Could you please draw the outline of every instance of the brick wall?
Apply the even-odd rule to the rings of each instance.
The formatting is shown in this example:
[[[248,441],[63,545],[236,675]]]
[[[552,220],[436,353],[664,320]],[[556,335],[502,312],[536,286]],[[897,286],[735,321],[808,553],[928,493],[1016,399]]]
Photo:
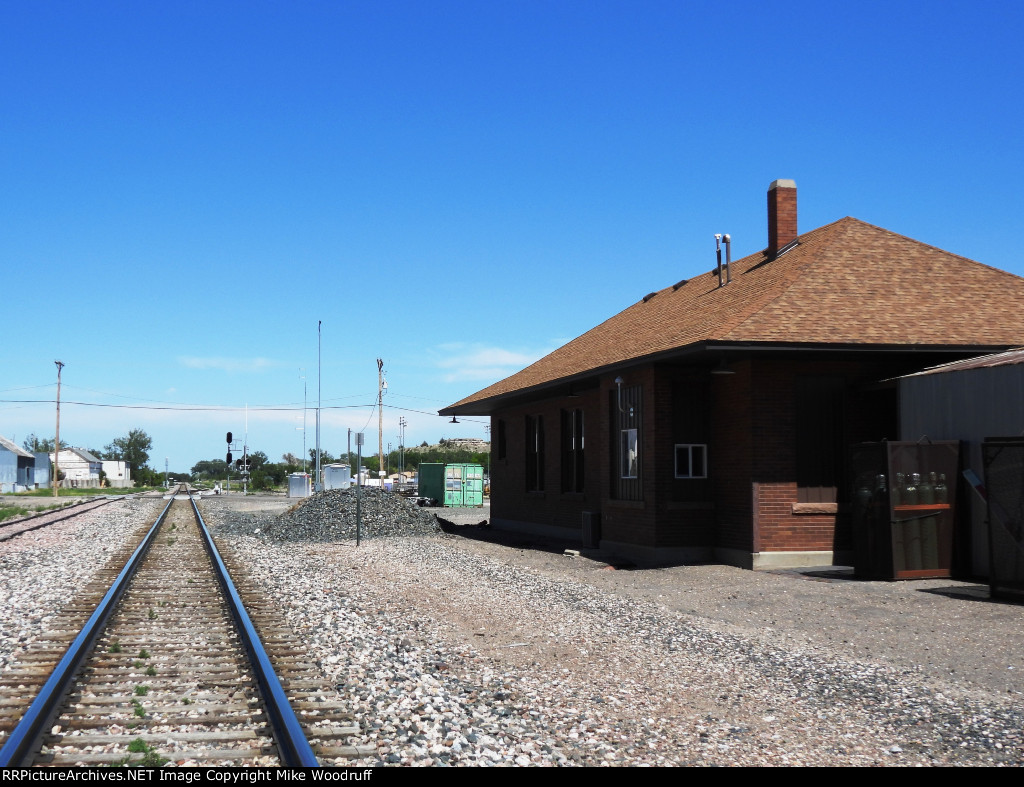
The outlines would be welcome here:
[[[757,524],[753,545],[753,552],[846,550],[852,547],[845,475],[839,479],[837,514],[801,513],[798,505],[796,447],[797,412],[795,390],[797,378],[802,375],[834,376],[845,380],[844,429],[838,450],[845,454],[853,443],[882,438],[888,427],[885,411],[873,393],[860,391],[860,384],[884,378],[889,370],[875,362],[847,362],[757,361],[752,368],[754,387],[752,443],[754,449],[751,478],[754,483],[752,498],[756,504],[755,520]]]
[[[549,399],[530,405],[498,411],[491,418],[492,435],[498,434],[498,420],[505,420],[506,454],[503,459],[493,458],[491,472],[491,518],[557,526],[580,532],[583,511],[599,511],[602,465],[598,456],[600,444],[599,426],[605,415],[598,405],[599,393],[593,390],[572,398]],[[585,478],[583,493],[562,493],[561,415],[562,409],[582,409],[584,414]],[[525,420],[527,416],[542,416],[544,424],[544,491],[526,492],[526,431]]]
[[[614,415],[617,405],[617,387],[614,382],[615,375],[609,375],[602,379],[601,389],[607,403],[602,425],[604,436],[601,452],[604,458],[604,486],[602,490],[602,538],[643,546],[658,546],[657,496],[659,476],[659,451],[661,444],[658,426],[660,415],[656,406],[656,375],[653,365],[626,370],[621,373],[625,386],[640,386],[642,390],[641,417],[639,445],[641,500],[617,500],[615,479],[618,472],[618,422]]]
[[[716,508],[717,529],[714,546],[718,547],[751,551],[754,526],[751,487],[753,453],[752,434],[754,416],[751,361],[743,360],[730,364],[729,369],[733,374],[711,376],[710,388],[711,410],[713,420],[709,462]]]
[[[600,511],[603,539],[648,547],[716,547],[753,553],[772,551],[823,551],[849,548],[852,540],[841,494],[838,514],[799,513],[796,472],[796,380],[801,376],[838,376],[846,381],[844,453],[852,442],[882,439],[895,421],[894,404],[871,389],[861,390],[860,383],[884,379],[896,371],[875,362],[748,360],[729,363],[729,376],[668,364],[639,367],[621,372],[627,386],[642,386],[640,452],[641,500],[616,500],[618,441],[614,373],[601,378],[600,386],[573,398],[561,397],[500,411],[492,420],[492,434],[498,434],[497,419],[505,420],[506,457],[492,459],[492,517],[555,526],[579,533],[583,511]],[[674,478],[674,449],[678,424],[673,424],[673,389],[680,385],[705,385],[709,430],[707,500],[677,495],[679,481]],[[561,410],[582,408],[585,420],[585,491],[581,494],[561,492]],[[544,417],[545,443],[545,491],[526,493],[525,416]]]

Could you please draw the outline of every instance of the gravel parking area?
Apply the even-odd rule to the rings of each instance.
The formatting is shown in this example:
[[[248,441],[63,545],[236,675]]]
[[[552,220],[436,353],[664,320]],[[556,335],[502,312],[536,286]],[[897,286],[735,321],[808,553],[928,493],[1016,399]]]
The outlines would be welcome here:
[[[227,526],[231,516],[221,501],[206,517],[220,529],[311,647],[364,729],[356,744],[378,746],[378,756],[347,765],[1024,765],[1024,606],[991,602],[982,586],[946,580],[887,583],[854,581],[842,570],[762,573],[711,565],[645,569],[611,565],[594,556],[567,557],[563,545],[509,537],[486,527],[454,523],[444,535],[370,538],[357,548],[352,540],[279,542]],[[441,514],[467,523],[487,518],[485,511]],[[246,524],[260,530],[259,516],[246,512]]]

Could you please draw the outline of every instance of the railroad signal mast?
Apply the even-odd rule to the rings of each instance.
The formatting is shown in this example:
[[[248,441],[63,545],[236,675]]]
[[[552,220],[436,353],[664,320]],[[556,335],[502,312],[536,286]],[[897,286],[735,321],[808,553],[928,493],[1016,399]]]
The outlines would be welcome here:
[[[243,495],[247,494],[247,483],[250,476],[251,466],[251,461],[247,451],[247,443],[245,443],[242,448],[243,453],[242,457],[234,461],[234,465],[243,483]],[[227,432],[226,438],[228,450],[226,456],[226,462],[228,470],[228,474],[227,489],[230,490],[230,470],[233,458],[232,451],[238,451],[237,445],[233,443],[232,436],[232,432]]]
[[[251,464],[251,459],[248,455],[247,450],[247,443],[242,445],[243,456],[233,462],[233,451],[238,452],[238,446],[233,441],[233,437],[232,432],[227,432],[226,436],[227,444],[226,464],[227,466],[227,477],[226,490],[230,491],[230,471],[233,463],[243,483],[243,494],[247,494],[247,483],[250,476]]]

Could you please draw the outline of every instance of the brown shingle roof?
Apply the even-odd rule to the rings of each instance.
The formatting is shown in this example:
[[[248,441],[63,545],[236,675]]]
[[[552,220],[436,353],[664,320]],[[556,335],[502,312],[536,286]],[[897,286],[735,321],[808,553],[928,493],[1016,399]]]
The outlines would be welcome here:
[[[732,283],[720,288],[715,271],[699,275],[677,289],[668,287],[633,305],[521,371],[446,408],[446,413],[468,404],[538,386],[586,372],[676,350],[705,341],[850,345],[1015,346],[1024,345],[1024,282],[1022,278],[848,217],[799,236],[799,245],[770,262],[763,251],[732,262]]]

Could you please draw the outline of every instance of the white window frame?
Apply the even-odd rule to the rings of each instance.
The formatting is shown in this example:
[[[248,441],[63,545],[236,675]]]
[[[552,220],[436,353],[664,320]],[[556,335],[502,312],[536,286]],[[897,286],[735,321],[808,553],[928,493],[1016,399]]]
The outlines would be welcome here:
[[[674,453],[675,469],[675,479],[703,479],[708,477],[707,448],[707,444],[676,444]],[[694,458],[695,448],[701,456],[702,473],[694,474]],[[685,466],[681,467],[680,458],[685,458]]]
[[[638,442],[638,430],[634,428],[620,430],[620,479],[634,479],[638,477],[639,467]]]

